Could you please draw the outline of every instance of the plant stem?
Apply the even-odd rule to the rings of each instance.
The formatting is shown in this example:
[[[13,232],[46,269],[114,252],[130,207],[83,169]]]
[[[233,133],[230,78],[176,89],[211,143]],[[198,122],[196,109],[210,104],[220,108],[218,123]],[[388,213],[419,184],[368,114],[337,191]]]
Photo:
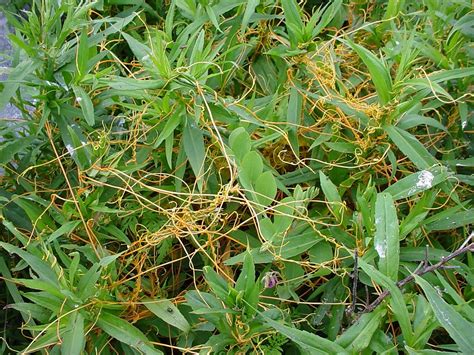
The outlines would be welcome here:
[[[401,288],[407,284],[414,280],[414,275],[421,276],[427,273],[432,272],[443,267],[447,263],[453,259],[469,251],[472,252],[474,251],[474,243],[471,243],[458,249],[446,257],[442,257],[440,261],[434,265],[426,266],[420,268],[405,278],[397,282],[397,287]],[[367,313],[373,311],[384,299],[390,295],[389,291],[385,289],[362,313]]]

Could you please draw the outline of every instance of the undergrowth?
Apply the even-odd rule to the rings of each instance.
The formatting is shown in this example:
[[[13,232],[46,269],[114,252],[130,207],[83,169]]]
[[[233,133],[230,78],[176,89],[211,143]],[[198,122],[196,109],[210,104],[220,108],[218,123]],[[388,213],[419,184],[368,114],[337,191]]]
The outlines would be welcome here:
[[[380,1],[202,0],[133,1],[125,0],[40,0],[8,4],[4,10],[12,27],[13,67],[1,86],[0,107],[10,102],[22,112],[22,119],[2,119],[0,150],[0,276],[0,332],[3,353],[100,354],[222,353],[231,354],[390,354],[473,353],[473,235],[468,226],[474,223],[472,138],[473,16],[469,0]]]

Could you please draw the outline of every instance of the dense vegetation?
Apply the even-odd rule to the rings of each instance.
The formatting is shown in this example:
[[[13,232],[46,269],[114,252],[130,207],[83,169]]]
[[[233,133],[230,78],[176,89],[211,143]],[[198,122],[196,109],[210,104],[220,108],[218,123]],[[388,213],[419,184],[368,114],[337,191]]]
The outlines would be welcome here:
[[[269,354],[391,354],[474,353],[473,242],[469,225],[474,223],[472,109],[474,15],[468,0],[383,1],[209,0],[38,0],[11,2],[4,10],[12,27],[13,65],[7,80],[0,84],[0,108],[10,101],[23,112],[22,120],[0,120],[0,223],[0,352],[68,354],[254,353]]]

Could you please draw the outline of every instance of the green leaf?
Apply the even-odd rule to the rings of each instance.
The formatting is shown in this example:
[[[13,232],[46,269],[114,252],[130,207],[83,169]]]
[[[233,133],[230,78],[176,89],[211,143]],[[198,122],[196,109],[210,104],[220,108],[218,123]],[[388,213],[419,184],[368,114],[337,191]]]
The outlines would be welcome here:
[[[34,311],[30,310],[29,305],[33,305],[30,303],[24,303],[21,295],[16,284],[12,280],[13,278],[9,268],[6,263],[3,256],[0,255],[0,274],[3,278],[5,283],[3,284],[7,287],[3,289],[8,291],[11,298],[15,303],[15,304],[7,306],[16,309],[19,311],[24,321],[25,325],[35,325],[35,321],[31,318]],[[32,307],[36,307],[36,310],[41,306],[35,305]],[[26,305],[26,309],[21,308],[22,305]],[[46,315],[46,322],[48,318]],[[36,319],[41,318],[40,316]]]
[[[263,169],[263,164],[262,159],[259,154],[255,151],[249,151],[244,157],[240,165],[240,169],[239,173],[246,182],[250,183],[254,183],[262,173]]]
[[[7,80],[3,82],[4,84],[3,90],[0,94],[0,110],[4,108],[16,92],[22,83],[26,76],[33,72],[37,68],[39,63],[35,63],[30,60],[23,61],[16,67],[11,71]]]
[[[25,137],[19,137],[12,141],[8,142],[0,147],[0,164],[6,164],[14,160],[14,156],[18,153],[23,151],[24,152],[26,147],[27,147],[35,140],[35,136],[29,136]]]
[[[414,127],[422,125],[426,125],[437,128],[443,131],[447,132],[446,127],[438,121],[432,118],[416,114],[407,114],[400,119],[396,124],[399,128],[403,130],[407,130]]]
[[[246,154],[250,152],[251,146],[251,140],[249,135],[243,127],[239,127],[232,132],[229,137],[229,145],[234,153],[237,159],[242,160]]]
[[[298,43],[303,42],[303,33],[304,25],[300,13],[300,9],[296,0],[283,0],[281,1],[284,12],[285,20],[292,47],[296,47]]]
[[[67,235],[71,233],[81,222],[82,221],[69,221],[65,223],[59,228],[50,235],[47,240],[47,243],[51,243],[59,237],[65,234]]]
[[[255,8],[259,5],[260,1],[261,0],[248,0],[246,3],[245,11],[242,18],[241,25],[241,32],[242,34],[246,32],[247,30],[247,26],[250,20],[250,19],[255,12]]]
[[[84,324],[84,319],[82,315],[78,312],[73,312],[69,317],[68,325],[63,333],[62,343],[61,348],[61,353],[64,355],[80,355],[83,350],[85,345]]]
[[[334,256],[333,253],[333,249],[330,243],[326,241],[320,241],[322,242],[318,243],[310,249],[308,251],[309,257],[311,262],[317,264],[323,264],[332,260]]]
[[[387,104],[391,100],[392,94],[392,82],[391,78],[390,73],[384,62],[367,49],[362,46],[355,43],[349,40],[343,40],[343,43],[345,43],[355,51],[359,56],[367,67],[370,73],[371,79],[376,89],[379,99],[380,104],[383,105]]]
[[[252,256],[248,250],[245,255],[244,260],[243,267],[235,285],[235,289],[239,292],[241,291],[245,292],[246,290],[250,290],[255,282],[255,268]]]
[[[474,323],[468,321],[460,315],[460,313],[440,297],[437,292],[429,283],[419,276],[415,275],[415,280],[422,288],[433,310],[436,317],[441,325],[445,329],[460,348],[463,353],[468,354],[472,353],[474,346],[472,331],[474,328]]]
[[[39,231],[48,230],[52,228],[55,228],[55,224],[47,212],[45,212],[44,208],[36,203],[25,197],[15,197],[13,200],[15,204],[24,210],[31,222]]]
[[[332,129],[333,125],[329,123],[327,124],[326,124],[323,130],[319,136],[314,140],[309,149],[310,150],[311,150],[316,147],[327,141],[329,141],[332,137]]]
[[[81,299],[85,300],[96,292],[97,289],[96,284],[100,277],[101,273],[99,269],[99,265],[100,264],[96,263],[83,275],[79,281],[78,286],[77,284],[78,295]]]
[[[46,291],[46,292],[59,298],[63,298],[64,296],[56,285],[52,285],[50,282],[35,278],[33,279],[26,279],[18,278],[13,280],[15,281],[15,282],[29,288],[37,290]]]
[[[386,312],[385,307],[378,307],[372,312],[364,314],[358,319],[356,323],[349,327],[341,336],[337,338],[336,343],[345,348],[352,353],[358,353],[364,350],[368,347],[375,332],[380,327],[380,323]]]
[[[397,282],[399,263],[399,227],[396,209],[391,195],[387,193],[378,193],[375,205],[375,216],[374,216],[376,232],[374,238],[374,246],[379,256],[379,261],[378,265],[381,272],[393,280]]]
[[[437,215],[430,217],[430,219],[434,219],[434,221],[425,225],[428,229],[433,231],[448,230],[454,229],[471,224],[474,224],[474,209],[470,209],[466,211],[454,212],[457,210],[453,210],[453,213],[446,213],[451,210],[449,209],[442,212]],[[439,215],[439,218],[436,217]]]
[[[88,32],[86,27],[84,27],[81,32],[79,39],[79,43],[77,47],[77,78],[76,82],[78,82],[88,73],[89,69],[87,65],[89,58],[89,53]]]
[[[287,326],[280,323],[269,318],[265,317],[265,322],[279,332],[300,346],[304,350],[312,354],[347,354],[344,348],[336,343],[312,333]]]
[[[428,169],[439,163],[416,138],[407,132],[397,127],[391,126],[383,127],[393,142],[420,170]]]
[[[205,279],[209,286],[216,295],[216,296],[222,300],[224,300],[227,298],[229,287],[226,281],[219,275],[209,266],[205,266],[203,269]]]
[[[7,243],[0,242],[0,247],[4,248],[8,253],[12,254],[16,254],[23,259],[40,278],[46,281],[55,286],[58,286],[58,277],[49,264],[42,260],[36,256],[29,253],[17,247]]]
[[[264,206],[267,206],[271,204],[276,196],[277,190],[276,180],[275,179],[270,171],[266,171],[258,177],[255,183],[255,189],[257,201]]]
[[[99,264],[99,266],[104,267],[106,267],[112,263],[121,256],[124,252],[121,252],[116,254],[110,255],[108,255],[100,259]]]
[[[165,79],[170,79],[172,76],[172,72],[170,63],[167,55],[166,48],[166,41],[164,33],[160,31],[156,33],[156,37],[154,42],[156,43],[156,47],[153,47],[154,61],[155,64],[161,77]]]
[[[290,129],[296,130],[301,121],[302,105],[302,96],[295,87],[291,87],[290,92],[288,104],[287,119],[288,123],[290,123]]]
[[[435,192],[428,192],[421,197],[416,203],[415,205],[410,208],[410,212],[408,214],[403,220],[400,225],[400,239],[404,239],[407,235],[420,225],[425,219],[434,203],[436,196]]]
[[[146,307],[153,313],[162,320],[171,325],[181,330],[186,333],[190,331],[191,327],[187,320],[181,313],[177,307],[169,300],[164,299],[162,300],[157,300],[145,299],[143,302]]]
[[[202,60],[204,44],[205,36],[205,31],[201,30],[194,44],[189,60],[191,64],[194,64],[201,61]],[[191,70],[192,72],[192,67]]]
[[[173,113],[166,122],[164,127],[162,131],[160,133],[156,141],[153,145],[154,149],[158,148],[162,143],[165,140],[171,135],[181,122],[181,120],[180,111]]]
[[[336,187],[328,177],[320,170],[319,175],[321,187],[326,198],[330,205],[330,209],[334,216],[340,221],[342,220],[343,212],[343,207],[341,198],[338,191]]]
[[[413,332],[407,307],[402,293],[393,281],[370,265],[366,263],[363,259],[359,259],[359,264],[362,269],[372,280],[390,291],[391,305],[393,313],[399,324],[406,342],[408,345],[412,345],[416,340],[413,336]]]
[[[296,235],[285,237],[283,245],[274,246],[274,250],[271,252],[267,250],[261,250],[261,248],[255,248],[250,251],[252,255],[253,261],[255,264],[270,263],[275,259],[275,255],[285,258],[291,258],[300,254],[308,250],[317,243],[321,242],[321,238],[315,231],[311,230],[312,231],[301,233]],[[234,265],[243,261],[247,252],[247,251],[234,256],[224,262],[225,265]]]
[[[255,267],[253,259],[251,254],[248,249],[246,253],[244,260],[243,267],[235,285],[235,289],[238,294],[237,300],[241,298],[244,303],[245,313],[247,317],[253,317],[257,312],[260,293],[261,288],[261,283],[255,281]]]
[[[423,170],[419,172],[411,174],[399,180],[394,184],[385,189],[384,192],[389,193],[395,201],[397,200],[409,197],[420,193],[430,189],[434,186],[447,180],[452,174],[444,167],[436,166],[429,169]]]
[[[83,170],[89,167],[91,163],[90,153],[88,149],[86,141],[77,125],[72,125],[72,126],[67,123],[65,118],[61,116],[56,117],[60,131],[61,137],[66,148],[68,152],[75,162],[80,169]]]
[[[21,313],[25,322],[26,326],[30,325],[34,325],[33,319],[37,320],[41,323],[46,323],[50,319],[51,315],[50,311],[36,304],[32,303],[20,302],[15,303],[7,305],[4,309],[15,309]]]
[[[219,24],[218,17],[211,6],[205,6],[205,10],[208,15],[209,18],[216,29],[220,32],[222,32],[220,29]]]
[[[183,136],[183,140],[184,150],[190,163],[192,169],[196,177],[199,177],[202,173],[204,167],[205,155],[205,151],[204,140],[202,132],[191,119],[188,119],[186,124],[184,128]]]
[[[146,337],[139,329],[122,319],[103,310],[97,321],[97,326],[112,337],[147,355],[160,355],[164,353],[156,349],[151,345]]]
[[[124,37],[133,53],[135,56],[144,66],[149,68],[153,66],[153,63],[151,57],[152,53],[150,49],[150,48],[126,33],[122,32],[123,37]]]
[[[41,349],[45,348],[50,347],[58,343],[58,333],[56,328],[50,327],[52,328],[47,329],[43,334],[34,340],[24,349],[18,353],[25,354],[36,353],[40,351]]]
[[[159,89],[163,88],[166,82],[162,80],[150,80],[121,77],[119,76],[110,76],[104,84],[105,85],[109,86],[113,89],[126,91],[135,90],[150,90]]]
[[[328,4],[321,16],[322,10],[318,10],[312,17],[310,21],[307,26],[310,24],[314,23],[316,19],[312,20],[315,15],[317,15],[318,20],[320,14],[320,19],[316,26],[312,26],[310,27],[312,38],[318,36],[321,31],[331,22],[337,13],[340,9],[342,4],[342,0],[334,0],[326,4]]]
[[[297,204],[294,197],[289,196],[281,200],[274,208],[275,213],[274,216],[274,225],[276,230],[280,232],[285,232],[291,225],[294,220],[293,216],[296,210]]]
[[[72,88],[74,92],[76,99],[80,106],[85,120],[91,127],[93,126],[95,122],[94,109],[92,102],[89,96],[85,91],[84,89],[78,86],[74,85],[73,84]]]

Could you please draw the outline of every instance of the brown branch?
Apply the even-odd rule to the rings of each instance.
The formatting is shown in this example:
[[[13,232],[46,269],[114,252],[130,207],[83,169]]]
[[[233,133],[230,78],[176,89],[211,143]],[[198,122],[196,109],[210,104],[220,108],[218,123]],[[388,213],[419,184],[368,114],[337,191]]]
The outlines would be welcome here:
[[[432,272],[443,267],[447,263],[453,259],[469,251],[472,252],[474,251],[474,243],[470,243],[470,244],[463,246],[452,253],[446,257],[442,257],[440,261],[434,265],[426,266],[426,265],[418,269],[413,273],[401,280],[396,283],[397,288],[401,288],[415,279],[415,275],[421,276],[427,273]],[[373,311],[384,299],[390,295],[389,291],[385,289],[362,313],[367,313]]]

